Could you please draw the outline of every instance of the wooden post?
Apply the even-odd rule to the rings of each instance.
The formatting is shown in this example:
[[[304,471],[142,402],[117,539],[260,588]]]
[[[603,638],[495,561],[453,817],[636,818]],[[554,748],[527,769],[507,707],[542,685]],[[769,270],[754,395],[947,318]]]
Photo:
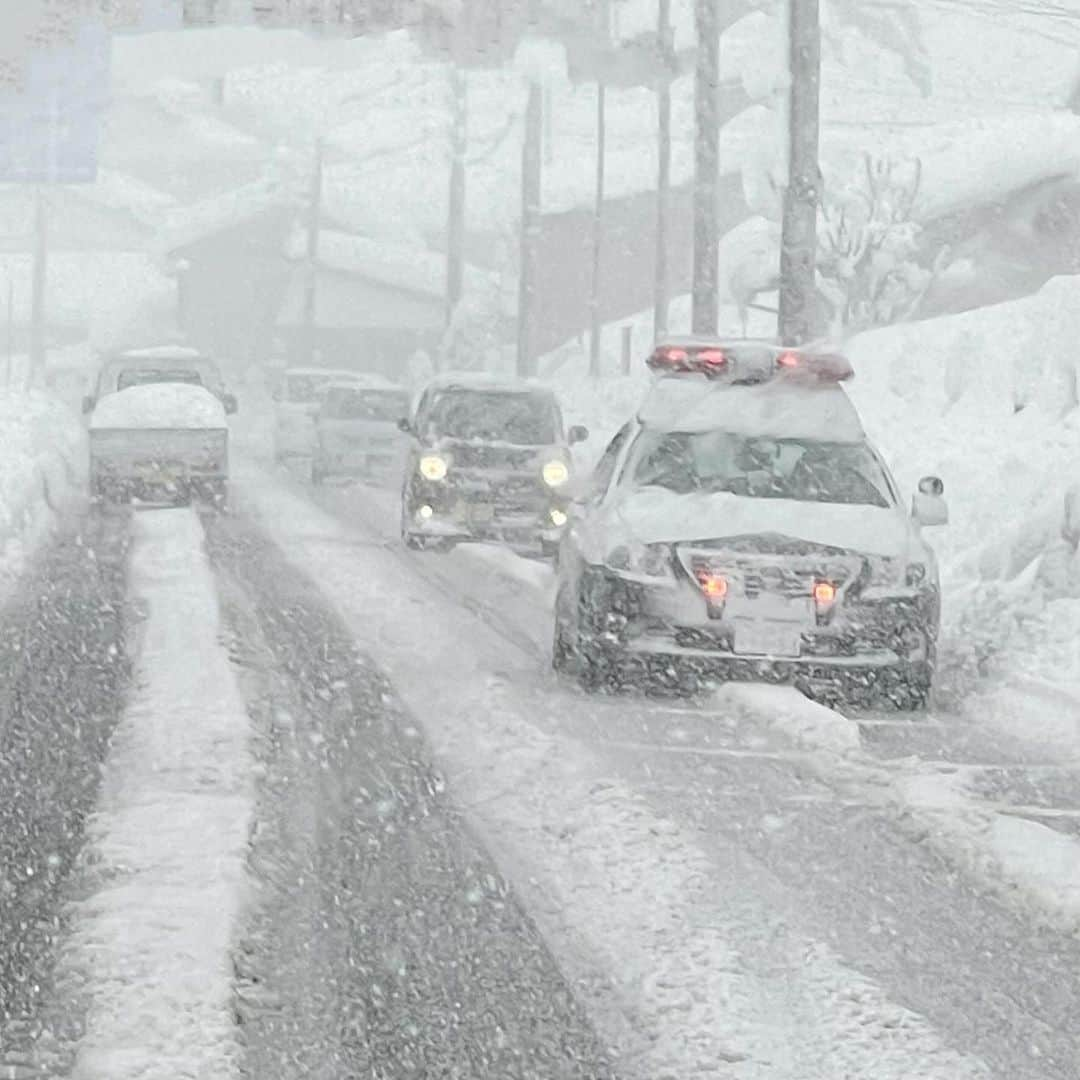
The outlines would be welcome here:
[[[48,243],[45,199],[40,189],[35,189],[35,243],[32,275],[31,328],[28,370],[26,376],[26,387],[31,387],[44,379],[46,362],[46,298],[48,255]]]
[[[818,162],[820,119],[820,29],[818,0],[790,0],[789,25],[791,78],[789,132],[789,177],[784,203],[780,276],[779,331],[784,345],[800,345],[821,333],[821,316],[816,287],[817,215],[821,197],[821,176]]]
[[[602,328],[600,295],[603,243],[603,213],[605,192],[606,140],[606,89],[602,81],[597,84],[597,147],[595,201],[593,231],[593,260],[590,302],[590,314],[591,326],[589,371],[592,376],[599,375]]]
[[[667,69],[662,72],[658,93],[658,164],[655,273],[654,335],[658,338],[667,332],[669,317],[668,239],[670,215],[671,140],[671,92]],[[659,0],[658,40],[665,62],[670,54],[672,30],[670,20],[670,0]]]
[[[520,235],[520,251],[517,362],[518,373],[523,376],[535,375],[536,369],[536,292],[542,172],[542,94],[540,85],[530,81],[526,111],[522,161],[522,205]]]
[[[463,294],[464,277],[466,217],[467,96],[467,81],[464,69],[453,57],[451,64],[451,159],[448,211],[447,238],[446,324],[449,326]]]
[[[307,227],[306,268],[304,315],[304,348],[307,359],[310,363],[314,359],[317,310],[317,279],[319,244],[322,214],[324,142],[321,136],[316,142]]]
[[[622,327],[622,375],[629,375],[631,371],[632,359],[633,337],[633,325],[629,324]]]
[[[11,387],[15,348],[14,283],[9,266],[7,288],[7,353],[5,386]]]
[[[718,0],[695,0],[695,16],[698,44],[695,86],[696,136],[695,142],[694,251],[692,298],[692,329],[695,334],[717,335],[719,321],[718,274],[719,245],[717,204],[719,187],[719,117],[718,96],[719,74],[719,41]]]

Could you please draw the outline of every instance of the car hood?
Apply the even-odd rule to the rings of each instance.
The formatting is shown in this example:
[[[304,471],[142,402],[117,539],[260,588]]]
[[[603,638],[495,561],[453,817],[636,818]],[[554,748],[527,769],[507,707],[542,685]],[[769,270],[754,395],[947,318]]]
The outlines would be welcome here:
[[[679,494],[659,489],[650,489],[628,495],[613,507],[612,532],[622,535],[623,542],[643,544],[714,540],[760,534],[780,535],[805,542],[865,554],[898,557],[908,556],[913,551],[914,529],[906,515],[898,507],[882,508],[868,506],[743,497],[725,493],[709,494]]]

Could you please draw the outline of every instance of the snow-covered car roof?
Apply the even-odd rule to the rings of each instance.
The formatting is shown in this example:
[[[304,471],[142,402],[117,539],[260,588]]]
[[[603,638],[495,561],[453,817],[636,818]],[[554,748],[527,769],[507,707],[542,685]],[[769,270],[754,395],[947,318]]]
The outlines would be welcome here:
[[[857,443],[865,441],[866,436],[856,409],[841,386],[829,383],[817,385],[779,380],[749,385],[735,385],[712,381],[702,376],[679,375],[658,379],[639,410],[638,419],[645,427],[690,433],[717,430],[740,434]]]
[[[553,391],[549,388],[522,378],[487,372],[448,372],[434,376],[426,385],[425,390],[442,390],[457,389],[501,393],[513,393],[548,394],[554,396]]]
[[[227,428],[226,412],[221,402],[213,393],[201,386],[181,383],[155,383],[134,386],[103,397],[97,404],[91,416],[89,425],[91,430],[112,429],[175,429],[194,430]]]

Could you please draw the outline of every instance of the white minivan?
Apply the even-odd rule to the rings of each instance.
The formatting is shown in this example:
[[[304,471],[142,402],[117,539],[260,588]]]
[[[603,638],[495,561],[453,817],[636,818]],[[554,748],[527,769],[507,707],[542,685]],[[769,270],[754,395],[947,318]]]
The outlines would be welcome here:
[[[315,417],[319,407],[321,391],[329,384],[362,380],[364,376],[347,370],[306,367],[288,368],[282,373],[273,393],[275,405],[274,460],[280,464],[294,458],[311,458],[315,449]]]
[[[408,437],[401,431],[401,421],[409,415],[411,404],[409,390],[376,375],[361,379],[328,383],[321,392],[320,403],[315,419],[315,447],[312,459],[311,480],[315,485],[330,477],[351,477],[385,481],[400,478],[409,444]]]

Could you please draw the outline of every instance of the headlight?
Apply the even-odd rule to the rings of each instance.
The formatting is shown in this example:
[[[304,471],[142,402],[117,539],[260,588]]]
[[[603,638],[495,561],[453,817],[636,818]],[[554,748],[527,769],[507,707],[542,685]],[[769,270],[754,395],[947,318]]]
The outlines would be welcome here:
[[[671,567],[673,555],[672,548],[666,544],[651,544],[633,548],[623,545],[614,548],[606,557],[606,564],[612,569],[632,575],[658,579],[671,576]]]
[[[559,488],[568,482],[570,475],[568,466],[561,460],[555,459],[546,463],[542,469],[542,478],[547,485],[552,488]]]
[[[446,476],[448,471],[448,461],[437,453],[421,456],[418,466],[418,471],[425,479],[435,482],[443,480]]]

